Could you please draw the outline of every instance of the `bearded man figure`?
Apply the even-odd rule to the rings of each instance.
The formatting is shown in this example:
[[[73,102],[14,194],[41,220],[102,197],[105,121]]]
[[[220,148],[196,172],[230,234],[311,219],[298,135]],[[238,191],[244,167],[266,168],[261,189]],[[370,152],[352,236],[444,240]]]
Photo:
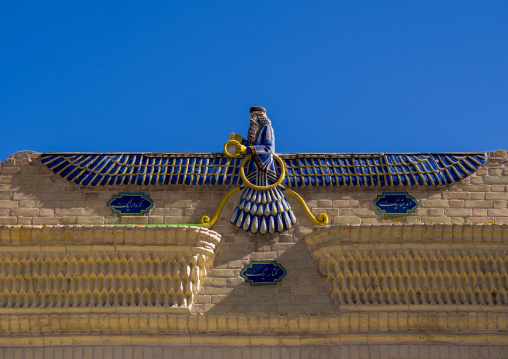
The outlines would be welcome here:
[[[282,232],[292,227],[296,223],[296,219],[284,195],[285,186],[280,185],[270,189],[255,189],[243,183],[240,187],[243,190],[239,201],[230,219],[232,224],[254,234],[258,233],[262,234]],[[239,142],[236,149],[237,153],[251,155],[251,159],[248,163],[246,178],[252,185],[264,187],[269,186],[277,182],[279,176],[276,172],[273,155],[275,151],[275,137],[271,122],[266,115],[266,110],[258,105],[250,108],[250,126],[246,140],[238,134],[232,133],[230,138]]]

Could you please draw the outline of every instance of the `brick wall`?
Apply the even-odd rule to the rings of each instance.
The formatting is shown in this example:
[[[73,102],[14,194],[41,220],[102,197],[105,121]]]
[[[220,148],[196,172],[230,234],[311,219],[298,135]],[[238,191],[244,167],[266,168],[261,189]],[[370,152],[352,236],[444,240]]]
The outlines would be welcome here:
[[[413,242],[423,243],[420,248],[437,248],[444,252],[466,246],[484,253],[496,252],[499,258],[507,258],[506,231],[508,220],[508,151],[501,150],[489,153],[488,162],[473,175],[455,184],[447,186],[349,187],[294,188],[306,201],[314,215],[324,212],[328,215],[330,226],[315,226],[306,216],[299,203],[291,196],[287,196],[299,224],[283,234],[251,235],[229,224],[229,219],[240,193],[232,196],[212,230],[222,240],[192,305],[185,314],[169,312],[163,308],[130,308],[122,314],[119,308],[63,312],[53,308],[54,320],[47,316],[51,313],[35,309],[26,313],[19,309],[0,310],[0,344],[6,347],[3,353],[17,353],[22,347],[51,347],[52,353],[68,350],[75,356],[80,346],[54,336],[79,333],[61,318],[98,314],[111,319],[113,313],[121,319],[130,312],[139,319],[123,321],[131,326],[127,339],[108,339],[114,346],[104,350],[104,340],[89,336],[98,333],[118,335],[123,325],[111,324],[92,329],[101,319],[83,319],[89,340],[95,353],[114,352],[119,348],[124,351],[168,352],[167,340],[175,341],[171,354],[176,358],[203,355],[217,352],[222,356],[239,357],[235,354],[247,352],[254,358],[266,352],[273,357],[321,357],[335,357],[335,351],[345,358],[384,356],[387,352],[393,357],[409,357],[409,351],[417,357],[477,357],[473,353],[499,353],[499,357],[506,357],[508,314],[504,305],[481,306],[437,305],[420,306],[386,305],[382,308],[371,304],[344,305],[333,290],[337,288],[321,267],[332,268],[325,250],[316,257],[307,240],[324,228],[325,237],[338,228],[375,228],[362,244],[366,249],[381,250],[384,243],[391,242],[391,248],[406,245],[409,251]],[[14,154],[0,164],[0,227],[10,229],[34,227],[54,231],[60,228],[86,228],[91,225],[105,229],[152,228],[144,225],[180,225],[198,224],[202,215],[212,216],[221,200],[232,187],[206,186],[128,186],[84,187],[72,184],[40,164],[40,154],[26,151]],[[488,237],[486,229],[476,238],[468,238],[468,244],[460,239],[436,235],[406,240],[391,234],[376,239],[375,233],[383,225],[389,227],[436,228],[436,232],[477,225],[483,228],[495,227],[502,235]],[[247,285],[239,275],[241,268],[252,260],[276,260],[288,270],[288,276],[276,286],[255,287]],[[419,201],[420,207],[410,216],[387,218],[376,211],[372,202],[380,193],[391,191],[407,192]],[[115,216],[106,204],[117,192],[145,192],[156,205],[147,216]],[[22,335],[52,334],[54,339],[44,342],[34,340],[20,342]],[[151,335],[152,346],[136,346],[137,335]],[[35,321],[25,329],[14,332],[23,315]],[[98,235],[83,239],[91,247],[104,244],[104,240]],[[2,251],[24,243],[0,238]],[[5,344],[1,339],[21,335],[14,344]],[[81,240],[73,237],[67,247],[84,245]],[[336,237],[336,242],[347,241],[354,249],[355,240]],[[155,327],[146,330],[136,323]],[[464,337],[463,328],[470,337]],[[438,240],[439,246],[431,247]]]

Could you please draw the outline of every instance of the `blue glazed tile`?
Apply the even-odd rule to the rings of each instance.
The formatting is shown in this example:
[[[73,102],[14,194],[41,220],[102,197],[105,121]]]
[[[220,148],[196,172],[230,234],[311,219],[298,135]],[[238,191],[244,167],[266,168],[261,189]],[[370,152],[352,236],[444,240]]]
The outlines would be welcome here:
[[[126,215],[134,215],[141,216],[146,214],[150,212],[152,207],[153,209],[154,203],[149,196],[145,194],[140,192],[132,193],[125,192],[121,192],[116,195],[114,195],[108,203],[108,207],[110,207],[113,212],[119,216]]]
[[[387,216],[406,216],[414,212],[418,208],[419,204],[417,200],[406,192],[383,192],[382,194],[377,196],[373,203],[375,208],[381,213]]]
[[[243,269],[241,270],[240,275],[244,280],[252,286],[270,285],[274,285],[281,281],[287,274],[286,269],[280,264],[275,261],[251,261],[249,264],[245,265]]]

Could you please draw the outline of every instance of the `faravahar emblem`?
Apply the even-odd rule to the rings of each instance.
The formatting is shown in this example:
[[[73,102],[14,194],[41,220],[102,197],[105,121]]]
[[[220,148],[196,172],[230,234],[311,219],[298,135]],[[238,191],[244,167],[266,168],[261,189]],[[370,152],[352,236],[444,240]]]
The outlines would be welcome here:
[[[224,144],[222,153],[44,153],[41,157],[42,163],[59,175],[80,186],[149,185],[169,186],[173,185],[234,187],[223,198],[211,219],[203,214],[200,224],[214,226],[225,204],[234,193],[241,191],[240,198],[229,220],[233,225],[253,234],[266,234],[286,231],[294,226],[297,220],[286,198],[288,194],[294,196],[303,207],[308,217],[317,225],[327,225],[328,219],[324,212],[314,216],[303,199],[294,189],[301,187],[323,187],[342,186],[365,187],[422,186],[449,185],[474,173],[487,159],[486,153],[390,153],[355,154],[349,153],[298,153],[276,154],[275,149],[275,137],[273,128],[264,108],[256,105],[250,109],[250,124],[246,139],[240,135],[232,133],[229,140]]]

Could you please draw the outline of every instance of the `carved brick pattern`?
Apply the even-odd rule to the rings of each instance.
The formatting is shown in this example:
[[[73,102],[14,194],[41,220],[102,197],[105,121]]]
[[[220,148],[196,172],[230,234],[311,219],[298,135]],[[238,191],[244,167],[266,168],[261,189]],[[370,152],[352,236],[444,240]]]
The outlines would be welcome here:
[[[398,250],[394,249],[337,249],[322,254],[320,261],[320,269],[327,277],[332,288],[333,294],[339,304],[348,305],[371,304],[400,304],[404,305],[419,304],[458,305],[468,304],[473,305],[508,305],[508,252],[504,250],[474,249],[402,249]]]
[[[61,252],[41,252],[29,251],[0,253],[0,308],[62,308],[127,306],[132,307],[172,307],[185,308],[190,306],[206,273],[205,262],[207,258],[201,254],[192,254],[174,251],[119,251]]]

